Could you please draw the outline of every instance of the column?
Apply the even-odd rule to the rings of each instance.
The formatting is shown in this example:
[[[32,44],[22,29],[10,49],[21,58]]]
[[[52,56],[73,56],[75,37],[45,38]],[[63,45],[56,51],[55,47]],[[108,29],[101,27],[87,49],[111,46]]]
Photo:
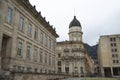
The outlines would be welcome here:
[[[113,67],[111,67],[111,77],[115,76],[113,74]]]
[[[101,69],[101,76],[104,77],[105,76],[104,72],[104,68],[102,66]]]

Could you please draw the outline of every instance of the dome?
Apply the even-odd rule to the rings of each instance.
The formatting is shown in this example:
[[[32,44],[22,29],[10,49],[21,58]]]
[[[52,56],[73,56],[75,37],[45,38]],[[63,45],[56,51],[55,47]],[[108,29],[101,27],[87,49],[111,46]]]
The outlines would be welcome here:
[[[80,22],[76,19],[76,16],[74,16],[74,18],[71,22],[69,26],[69,28],[76,26],[82,27],[81,26]]]

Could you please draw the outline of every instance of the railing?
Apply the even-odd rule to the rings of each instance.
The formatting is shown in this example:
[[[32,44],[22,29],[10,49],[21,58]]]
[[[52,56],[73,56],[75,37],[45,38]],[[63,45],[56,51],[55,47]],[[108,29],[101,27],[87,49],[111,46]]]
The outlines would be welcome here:
[[[79,48],[74,48],[73,47],[72,52],[76,52],[80,51],[84,52],[86,50]]]
[[[67,49],[64,49],[64,52],[69,52],[69,49],[65,48]]]
[[[67,56],[62,56],[61,59],[64,60],[71,60],[80,59],[84,59],[84,56],[69,56],[65,57]]]

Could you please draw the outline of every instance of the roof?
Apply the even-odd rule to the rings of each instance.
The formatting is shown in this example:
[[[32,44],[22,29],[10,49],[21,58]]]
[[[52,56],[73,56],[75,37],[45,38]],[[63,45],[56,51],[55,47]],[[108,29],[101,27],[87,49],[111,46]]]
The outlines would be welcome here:
[[[76,26],[82,27],[81,26],[80,22],[76,19],[76,17],[75,15],[69,26],[69,28]]]

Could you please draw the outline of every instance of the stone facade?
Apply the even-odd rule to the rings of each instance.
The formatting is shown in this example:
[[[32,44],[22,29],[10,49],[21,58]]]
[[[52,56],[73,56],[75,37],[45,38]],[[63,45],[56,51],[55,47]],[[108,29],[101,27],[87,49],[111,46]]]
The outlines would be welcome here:
[[[100,70],[101,76],[109,77],[120,76],[120,34],[115,34],[117,35],[110,35],[100,36],[98,50],[98,59]]]
[[[55,73],[55,68],[56,70],[55,63],[55,53],[56,39],[58,36],[55,30],[45,19],[45,16],[44,19],[41,15],[41,13],[36,11],[35,6],[32,6],[29,2],[29,0],[0,0],[0,75],[6,75],[11,76],[13,72],[22,72],[20,73],[28,72],[32,73],[31,75],[35,73]],[[17,79],[18,78],[14,79],[17,80]]]
[[[70,24],[69,29],[69,41],[67,41],[57,42],[57,51],[56,49],[57,53],[57,69],[58,73],[63,73],[70,74],[72,76],[88,76],[93,73],[94,69],[93,71],[93,66],[94,62],[93,61],[87,53],[86,49],[85,48],[84,44],[82,40],[82,36],[83,32],[82,33],[82,28],[79,22],[76,18],[76,16],[74,16],[74,18]]]

